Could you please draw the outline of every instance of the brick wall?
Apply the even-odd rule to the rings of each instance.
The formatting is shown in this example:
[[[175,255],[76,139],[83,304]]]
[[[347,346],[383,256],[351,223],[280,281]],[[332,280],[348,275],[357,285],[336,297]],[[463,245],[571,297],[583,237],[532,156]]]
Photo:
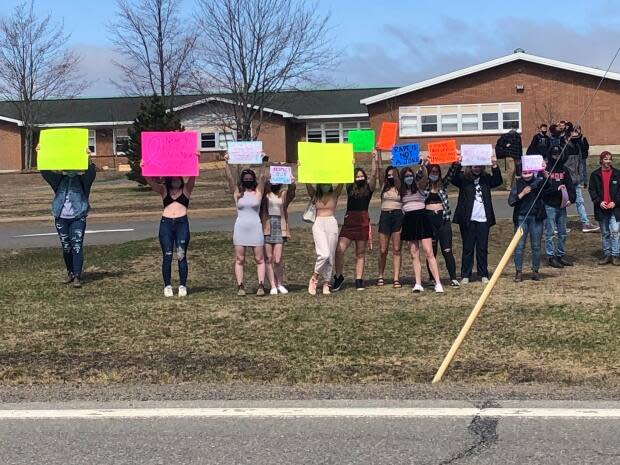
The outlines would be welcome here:
[[[383,121],[398,121],[398,110],[399,106],[466,104],[512,102],[522,102],[522,137],[526,147],[537,130],[537,126],[545,117],[544,104],[550,105],[554,110],[555,119],[571,121],[582,125],[585,134],[592,145],[614,145],[620,143],[620,135],[616,130],[620,125],[620,82],[607,80],[603,83],[583,121],[578,120],[600,79],[596,77],[522,61],[517,61],[404,95],[368,106],[372,128],[378,131]],[[403,143],[414,140],[421,143],[425,150],[427,142],[446,138],[456,138],[458,143],[494,143],[500,134],[490,135],[418,137],[401,139]],[[524,86],[524,92],[516,92],[517,83]]]
[[[15,124],[3,121],[0,121],[0,171],[13,171],[22,169],[21,129]]]

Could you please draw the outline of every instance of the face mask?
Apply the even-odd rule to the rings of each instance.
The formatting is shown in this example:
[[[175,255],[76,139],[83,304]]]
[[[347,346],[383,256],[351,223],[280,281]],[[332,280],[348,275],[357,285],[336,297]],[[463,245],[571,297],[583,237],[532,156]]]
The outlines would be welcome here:
[[[392,177],[388,177],[387,180],[387,185],[390,186],[394,186],[394,178]]]
[[[411,176],[406,176],[404,179],[405,184],[408,186],[412,186],[414,181],[414,178]]]
[[[323,193],[329,193],[332,187],[331,185],[322,185],[321,184],[320,189]]]
[[[252,189],[256,187],[256,182],[253,180],[244,180],[242,183],[243,187],[247,189]]]
[[[360,180],[356,180],[355,183],[358,188],[363,188],[366,184],[366,180],[364,179]]]
[[[278,193],[280,191],[281,187],[281,185],[272,185],[271,187],[271,191],[274,193]]]
[[[523,174],[522,176],[522,180],[523,178],[524,182],[529,183],[534,179],[534,176],[531,174],[527,175]]]
[[[429,177],[429,181],[433,183],[438,181],[439,179],[439,175],[435,174],[430,174]]]
[[[544,135],[548,134],[547,133],[547,132],[548,131],[544,130],[540,132]]]
[[[171,182],[171,187],[174,189],[180,189],[182,186],[182,182],[178,180],[176,180]]]

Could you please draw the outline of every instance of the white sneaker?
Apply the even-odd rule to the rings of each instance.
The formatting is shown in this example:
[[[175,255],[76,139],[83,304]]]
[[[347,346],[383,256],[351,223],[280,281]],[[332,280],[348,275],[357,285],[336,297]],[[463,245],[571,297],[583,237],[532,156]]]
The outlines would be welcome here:
[[[412,292],[416,293],[423,292],[424,290],[423,286],[420,284],[415,284],[415,285],[412,290]]]
[[[178,296],[181,297],[186,297],[187,295],[187,288],[184,286],[179,286],[178,292]]]
[[[461,286],[460,285],[459,281],[455,279],[456,280],[451,280],[451,287],[457,288]]]
[[[278,286],[277,291],[281,294],[285,295],[289,293],[289,292],[283,285],[279,285],[281,286]]]
[[[465,285],[463,284],[469,284],[470,280],[469,278],[462,278],[461,283],[461,284]]]
[[[275,288],[271,288],[270,293],[271,296],[279,294],[278,293],[278,289],[274,287]]]
[[[490,280],[488,279],[490,278],[484,277],[482,279],[481,277],[481,282],[485,284],[489,283]]]
[[[172,286],[166,286],[164,289],[164,296],[168,298],[173,297],[174,295],[173,289]]]
[[[437,283],[434,288],[436,293],[443,293],[444,291],[444,290],[441,283]]]

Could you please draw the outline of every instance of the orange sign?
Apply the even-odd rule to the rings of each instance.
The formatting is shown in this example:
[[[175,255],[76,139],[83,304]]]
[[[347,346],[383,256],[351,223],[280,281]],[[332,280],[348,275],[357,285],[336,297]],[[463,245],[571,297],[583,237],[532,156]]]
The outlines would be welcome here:
[[[450,164],[457,161],[457,149],[455,140],[446,140],[444,141],[432,142],[428,143],[429,158],[430,164]]]
[[[381,127],[379,139],[377,146],[380,149],[390,151],[396,143],[398,130],[398,123],[383,122]]]

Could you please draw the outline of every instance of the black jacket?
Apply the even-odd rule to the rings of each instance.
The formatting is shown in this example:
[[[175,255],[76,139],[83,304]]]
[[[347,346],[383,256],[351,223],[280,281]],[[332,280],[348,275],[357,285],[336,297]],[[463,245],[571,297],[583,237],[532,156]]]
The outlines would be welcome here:
[[[508,157],[515,159],[520,159],[523,155],[521,135],[516,130],[512,130],[507,133],[503,134],[497,141],[495,149],[497,158],[502,159]]]
[[[528,209],[533,204],[530,215],[534,217],[538,221],[543,221],[547,217],[543,199],[543,195],[549,188],[549,183],[544,183],[544,178],[537,176],[529,183],[525,182],[522,178],[518,179],[510,192],[508,200],[509,205],[514,208],[513,215],[513,221],[516,226],[522,205]],[[520,200],[518,195],[528,185],[532,188],[531,192]],[[543,192],[536,201],[536,197],[542,189]]]
[[[569,172],[564,168],[563,163],[559,162],[549,175],[548,184],[549,186],[543,194],[544,204],[556,208],[560,208],[562,201],[562,194],[559,189],[560,185],[566,186],[570,202],[573,203],[576,201],[576,189]]]
[[[577,139],[576,140],[580,148],[581,156],[583,159],[587,159],[589,155],[589,143],[586,137],[582,135]]]
[[[542,155],[544,159],[547,158],[549,153],[550,145],[550,139],[548,135],[544,135],[539,132],[533,136],[532,140],[526,152],[527,155]]]
[[[463,172],[460,172],[452,178],[452,184],[459,188],[459,193],[458,200],[453,219],[453,223],[465,226],[470,224],[475,198],[475,188],[473,179],[466,178]],[[503,185],[503,180],[501,174],[500,167],[492,168],[492,174],[485,173],[481,174],[479,183],[482,189],[482,194],[488,226],[490,227],[496,224],[491,195],[491,189]]]
[[[580,143],[575,139],[569,139],[566,143],[564,150],[564,167],[569,173],[572,180],[575,185],[579,184],[582,177],[582,165],[581,161],[582,157]]]
[[[610,210],[605,210],[601,209],[600,205],[603,200],[602,168],[600,168],[592,172],[589,183],[589,191],[594,207],[594,213],[597,221],[601,221],[605,216],[609,214]],[[612,174],[610,182],[610,195],[616,206],[613,212],[615,216],[616,220],[620,221],[620,170],[612,168]]]

